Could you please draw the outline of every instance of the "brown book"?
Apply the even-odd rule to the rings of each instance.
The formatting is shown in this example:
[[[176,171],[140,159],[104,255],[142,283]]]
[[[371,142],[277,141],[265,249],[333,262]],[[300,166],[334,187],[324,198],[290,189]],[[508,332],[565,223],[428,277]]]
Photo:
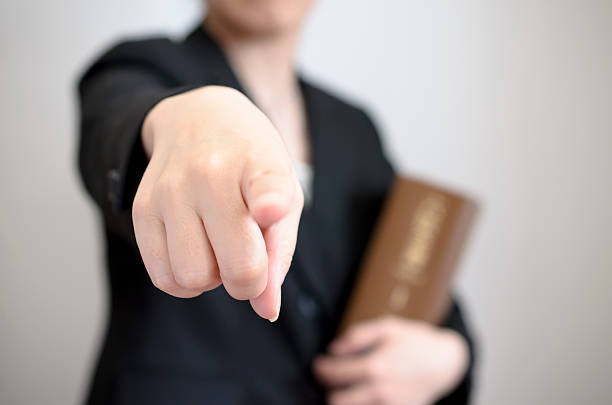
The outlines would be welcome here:
[[[450,191],[409,178],[397,178],[388,196],[364,257],[339,328],[340,333],[354,323],[384,315],[392,314],[436,324],[441,323],[449,308],[451,279],[476,214],[477,207],[474,201]]]

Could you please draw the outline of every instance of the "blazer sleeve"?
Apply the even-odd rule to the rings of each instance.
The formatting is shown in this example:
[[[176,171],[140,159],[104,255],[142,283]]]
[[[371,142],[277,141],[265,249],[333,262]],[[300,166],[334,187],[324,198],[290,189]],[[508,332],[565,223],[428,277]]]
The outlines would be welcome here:
[[[436,404],[440,405],[456,405],[469,403],[470,395],[472,388],[475,360],[475,346],[473,338],[465,321],[459,304],[456,299],[453,299],[451,307],[442,326],[453,330],[460,334],[466,340],[469,350],[469,363],[465,374],[455,389],[449,393]],[[372,136],[368,142],[370,150],[375,151],[377,156],[379,156],[378,161],[372,161],[372,167],[367,169],[371,173],[376,173],[375,181],[383,185],[386,190],[390,187],[392,178],[395,174],[392,166],[385,156],[384,149],[376,126],[366,112],[362,112],[366,119],[369,132]]]
[[[103,213],[107,226],[114,232],[134,242],[131,218],[131,206],[138,185],[146,167],[147,161],[140,138],[141,125],[149,110],[163,99],[195,87],[177,86],[171,77],[156,67],[154,59],[141,54],[141,47],[134,43],[125,43],[115,47],[98,60],[84,75],[78,85],[80,108],[80,139],[78,153],[78,164],[80,173],[86,189]]]

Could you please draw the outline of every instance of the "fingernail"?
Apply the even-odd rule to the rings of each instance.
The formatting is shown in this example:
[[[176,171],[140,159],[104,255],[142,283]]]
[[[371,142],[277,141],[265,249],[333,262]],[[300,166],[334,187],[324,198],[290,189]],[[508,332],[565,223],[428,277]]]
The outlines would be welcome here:
[[[281,301],[281,289],[279,288],[276,294],[275,304],[276,306],[275,311],[275,315],[274,317],[269,319],[271,323],[272,322],[275,322],[278,318],[280,313]]]

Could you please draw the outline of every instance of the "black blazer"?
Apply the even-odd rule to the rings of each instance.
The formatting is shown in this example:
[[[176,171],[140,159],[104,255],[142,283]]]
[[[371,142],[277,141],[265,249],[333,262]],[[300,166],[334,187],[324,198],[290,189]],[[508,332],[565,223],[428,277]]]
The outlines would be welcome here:
[[[365,113],[302,80],[301,85],[306,108],[313,154],[314,176],[312,205],[302,213],[295,256],[283,287],[281,315],[275,324],[257,317],[246,301],[241,302],[231,299],[222,287],[192,299],[177,299],[157,290],[150,282],[135,242],[130,214],[134,194],[147,163],[139,135],[141,124],[148,110],[165,97],[205,85],[223,85],[243,90],[219,47],[205,31],[198,28],[183,41],[176,42],[163,38],[121,43],[102,56],[85,74],[79,84],[81,115],[79,167],[86,188],[100,208],[106,236],[106,256],[110,289],[110,316],[104,343],[88,397],[87,404],[275,404],[324,403],[323,393],[310,372],[312,359],[323,351],[332,338],[356,269],[394,172],[383,154],[377,131]],[[442,404],[466,404],[469,395],[472,365],[458,388]],[[459,332],[471,343],[459,309],[455,304],[448,315],[445,325]]]

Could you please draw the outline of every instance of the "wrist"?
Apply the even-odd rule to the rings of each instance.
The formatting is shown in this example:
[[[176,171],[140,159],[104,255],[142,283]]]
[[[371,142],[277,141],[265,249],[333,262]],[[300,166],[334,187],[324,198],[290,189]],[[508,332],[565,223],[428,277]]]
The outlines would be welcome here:
[[[216,106],[231,106],[233,110],[240,109],[248,99],[242,93],[232,88],[212,85],[205,86],[163,99],[151,108],[144,118],[141,130],[141,140],[147,157],[151,157],[157,145],[161,143],[160,136],[171,133],[175,138],[178,132],[188,136],[192,133],[189,129],[199,128],[201,124],[201,116],[208,112],[214,112]],[[219,114],[209,114],[213,116],[219,118]],[[177,118],[180,114],[183,119]]]

